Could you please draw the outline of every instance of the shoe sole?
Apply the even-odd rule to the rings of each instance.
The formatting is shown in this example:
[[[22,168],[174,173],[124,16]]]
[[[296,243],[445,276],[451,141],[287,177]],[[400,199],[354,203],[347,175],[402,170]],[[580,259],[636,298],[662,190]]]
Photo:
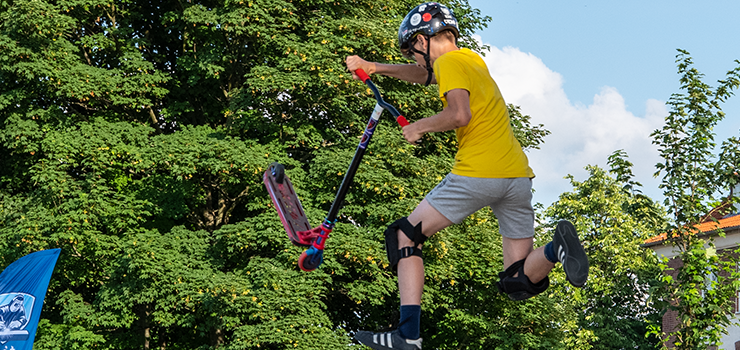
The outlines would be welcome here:
[[[553,241],[554,241],[558,258],[562,264],[568,281],[575,287],[583,287],[588,279],[589,267],[589,263],[588,258],[581,244],[576,230],[573,224],[567,221],[560,221],[556,228]]]

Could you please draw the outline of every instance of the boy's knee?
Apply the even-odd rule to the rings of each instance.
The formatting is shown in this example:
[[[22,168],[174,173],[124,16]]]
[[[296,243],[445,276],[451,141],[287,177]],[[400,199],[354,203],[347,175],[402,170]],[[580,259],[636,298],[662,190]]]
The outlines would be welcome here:
[[[421,246],[427,237],[422,234],[421,223],[413,225],[404,217],[392,223],[385,231],[385,245],[388,258],[391,268],[395,270],[400,259],[406,258],[412,256],[422,257]]]
[[[413,247],[414,245],[414,241],[407,236],[401,229],[397,229],[397,234],[398,244],[399,248],[406,247]]]
[[[537,295],[545,291],[549,286],[549,278],[547,277],[534,284],[524,272],[524,264],[526,259],[523,259],[516,262],[510,266],[504,271],[499,274],[500,281],[496,283],[499,291],[508,295],[511,300],[524,300]]]

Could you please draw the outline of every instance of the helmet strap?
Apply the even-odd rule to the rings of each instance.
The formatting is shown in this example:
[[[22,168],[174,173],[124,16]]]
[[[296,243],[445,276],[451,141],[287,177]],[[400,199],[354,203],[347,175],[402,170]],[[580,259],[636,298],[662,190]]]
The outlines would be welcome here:
[[[428,74],[427,80],[426,81],[424,85],[427,86],[430,84],[433,74],[433,67],[431,67],[430,60],[430,59],[431,37],[427,37],[427,51],[425,55],[424,56],[426,63],[426,67]]]
[[[433,71],[433,67],[431,66],[430,57],[431,37],[424,35],[427,39],[427,46],[426,53],[415,49],[413,46],[410,49],[410,51],[417,53],[423,56],[425,60],[425,66],[428,73],[427,79],[424,85],[427,86],[430,84],[434,73]]]

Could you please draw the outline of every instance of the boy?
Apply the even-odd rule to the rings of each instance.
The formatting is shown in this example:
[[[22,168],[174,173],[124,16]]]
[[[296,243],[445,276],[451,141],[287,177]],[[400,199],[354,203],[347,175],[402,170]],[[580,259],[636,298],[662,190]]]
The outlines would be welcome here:
[[[470,50],[457,48],[458,29],[457,21],[448,7],[434,2],[418,5],[404,19],[399,29],[399,46],[404,57],[416,60],[416,64],[399,65],[368,62],[357,56],[347,57],[346,64],[351,73],[360,68],[369,74],[381,74],[414,83],[437,83],[444,108],[440,113],[417,121],[403,128],[403,137],[413,144],[426,133],[455,130],[459,145],[452,172],[429,193],[408,217],[397,220],[385,232],[386,248],[391,266],[397,268],[401,310],[399,329],[384,333],[358,332],[355,338],[361,343],[375,349],[421,350],[420,326],[421,298],[424,281],[424,267],[421,251],[422,243],[430,236],[486,206],[490,206],[498,220],[503,241],[504,272],[499,273],[498,289],[514,300],[523,300],[543,292],[549,285],[548,275],[557,262],[561,263],[571,284],[578,287],[585,285],[588,274],[588,260],[572,224],[566,221],[558,223],[552,242],[533,250],[534,212],[531,204],[533,172],[524,153],[511,128],[506,104],[481,57]]]

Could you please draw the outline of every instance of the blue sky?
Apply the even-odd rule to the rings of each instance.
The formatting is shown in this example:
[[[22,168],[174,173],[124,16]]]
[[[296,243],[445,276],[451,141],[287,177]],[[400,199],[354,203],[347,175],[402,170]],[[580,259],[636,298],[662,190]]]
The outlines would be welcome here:
[[[734,60],[740,59],[740,1],[605,1],[497,1],[469,0],[470,4],[493,19],[488,28],[479,32],[481,41],[492,46],[485,59],[507,102],[517,104],[538,123],[542,123],[554,133],[547,137],[542,150],[529,152],[530,162],[536,174],[534,201],[548,205],[555,201],[560,193],[571,190],[571,186],[563,177],[570,174],[583,181],[588,174],[582,168],[589,164],[606,167],[606,157],[617,149],[625,149],[635,166],[636,179],[643,183],[645,193],[655,199],[662,200],[658,179],[654,178],[655,164],[660,161],[656,148],[651,145],[650,132],[662,126],[662,119],[669,113],[665,103],[673,93],[680,93],[675,59],[678,47],[690,52],[696,68],[705,75],[704,81],[714,87],[727,71],[739,65]],[[740,128],[740,96],[735,96],[722,106],[728,117],[717,127],[718,143],[731,136],[738,136]]]

